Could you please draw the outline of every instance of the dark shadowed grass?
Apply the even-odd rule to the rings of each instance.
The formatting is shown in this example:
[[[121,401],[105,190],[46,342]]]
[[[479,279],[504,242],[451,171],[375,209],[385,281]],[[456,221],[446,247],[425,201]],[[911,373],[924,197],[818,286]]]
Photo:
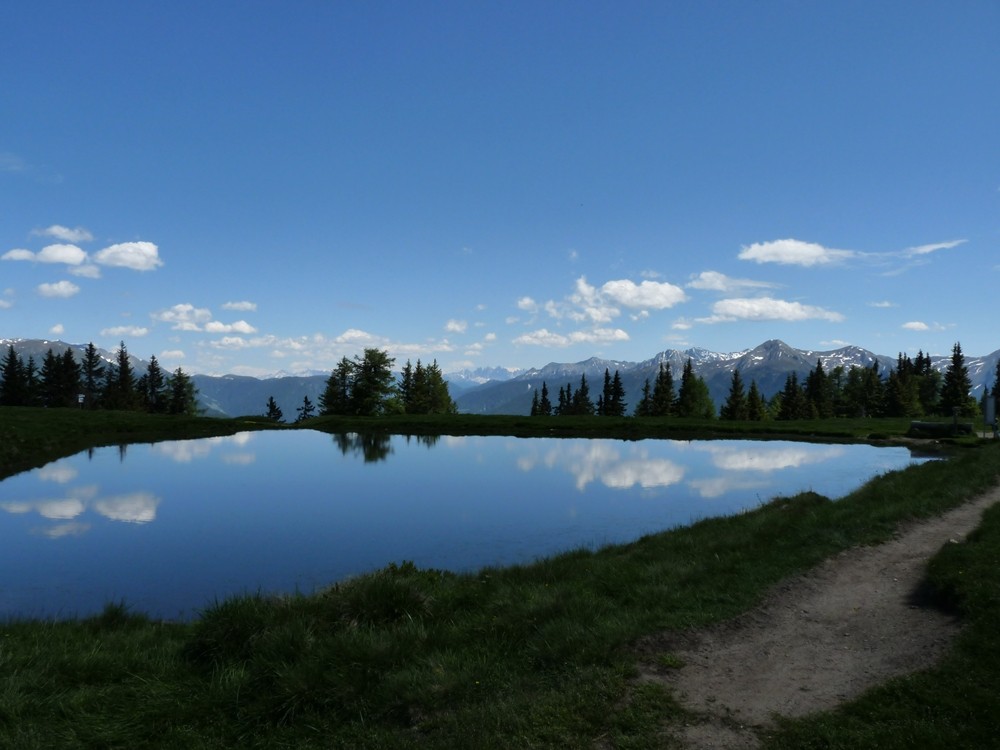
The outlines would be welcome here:
[[[230,435],[240,431],[273,428],[275,423],[259,418],[223,419],[174,415],[156,415],[133,412],[56,408],[0,407],[0,479],[91,448],[101,446]]]
[[[631,643],[659,629],[699,626],[736,615],[756,603],[771,585],[851,545],[886,540],[899,523],[937,514],[996,484],[1000,470],[1000,448],[991,444],[967,448],[948,461],[932,462],[879,477],[837,503],[813,494],[777,499],[751,513],[715,519],[597,551],[576,551],[525,565],[458,575],[398,564],[306,596],[249,595],[215,602],[192,624],[151,622],[119,601],[91,619],[62,622],[10,622],[0,626],[0,747],[222,747],[385,748],[655,747],[664,744],[662,729],[684,716],[663,688],[630,684],[635,671]],[[933,562],[928,588],[934,598],[960,611],[969,624],[956,650],[933,674],[896,681],[838,712],[813,720],[787,723],[771,740],[775,747],[990,746],[967,742],[995,736],[1000,648],[997,637],[1000,520],[994,511],[981,531],[964,544],[948,546]]]

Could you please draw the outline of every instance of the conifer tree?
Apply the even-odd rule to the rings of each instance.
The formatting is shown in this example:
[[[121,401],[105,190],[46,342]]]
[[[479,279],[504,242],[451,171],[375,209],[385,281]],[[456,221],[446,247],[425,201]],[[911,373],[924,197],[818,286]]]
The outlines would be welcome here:
[[[572,415],[585,415],[589,416],[595,414],[595,407],[590,397],[588,384],[585,375],[581,375],[581,380],[579,388],[573,392],[570,407]]]
[[[389,400],[395,393],[394,377],[392,371],[392,366],[395,360],[385,351],[374,348],[365,348],[363,357],[354,356],[354,377],[350,397],[351,413],[361,416],[378,416],[384,414],[389,408]]]
[[[49,348],[44,356],[40,373],[41,382],[40,386],[41,400],[44,406],[52,408],[63,405],[61,402],[62,394],[61,371],[61,358],[57,358],[53,349]]]
[[[795,420],[809,418],[809,406],[799,382],[797,373],[793,371],[786,376],[785,384],[782,394],[780,411],[776,417],[780,420]]]
[[[974,399],[970,397],[971,383],[960,344],[956,343],[953,347],[951,361],[945,374],[940,397],[940,407],[943,414],[948,415],[955,413],[961,416],[975,416],[977,407]]]
[[[457,407],[449,392],[448,386],[440,367],[435,359],[426,369],[425,377],[428,400],[428,413],[437,414],[453,414],[457,412]]]
[[[634,412],[634,416],[639,417],[646,417],[651,416],[652,400],[652,391],[650,381],[646,377],[641,393],[640,401],[637,404]]]
[[[71,349],[66,349],[62,355],[56,355],[53,349],[49,347],[43,360],[41,369],[39,373],[39,383],[38,396],[40,404],[51,408],[77,406],[77,395],[80,389],[80,369],[74,357]]]
[[[165,387],[166,411],[171,414],[196,415],[198,411],[197,398],[197,391],[191,378],[178,367],[172,374],[167,377]]]
[[[543,381],[541,391],[539,406],[539,416],[551,416],[552,412],[552,405],[549,396],[547,385],[545,381]]]
[[[38,368],[32,355],[29,355],[27,363],[24,369],[24,380],[26,391],[26,398],[25,405],[30,406],[42,406],[41,385]]]
[[[995,371],[995,377],[992,391],[995,407],[994,415],[1000,419],[1000,359],[998,359]]]
[[[105,369],[103,361],[92,341],[85,350],[81,370],[82,387],[85,405],[89,408],[95,408],[97,404],[99,395],[102,389]]]
[[[296,424],[314,416],[314,406],[308,396],[309,395],[304,396],[302,405],[297,408],[297,413]]]
[[[347,357],[343,357],[326,382],[325,389],[319,400],[320,410],[321,415],[346,415],[350,413],[350,400],[354,377],[354,365]],[[412,384],[412,375],[410,383]]]
[[[166,392],[166,378],[155,356],[151,355],[146,371],[137,384],[136,389],[146,411],[150,413],[164,413],[168,411],[169,403],[169,396]]]
[[[650,412],[650,416],[664,417],[673,414],[676,397],[673,378],[669,362],[661,363],[654,384]]]
[[[106,408],[122,410],[130,410],[136,408],[138,400],[134,372],[129,357],[125,342],[121,341],[120,346],[116,354],[115,362],[108,372],[103,399]]]
[[[757,386],[756,381],[752,379],[747,398],[747,419],[751,421],[762,421],[767,418],[768,414],[767,404]]]
[[[715,418],[715,409],[707,385],[701,377],[693,372],[693,361],[689,358],[684,367],[674,411],[679,417],[693,417],[706,419]]]
[[[283,412],[277,404],[272,395],[268,400],[266,406],[267,410],[265,416],[275,422],[283,422]]]
[[[625,416],[628,404],[625,400],[625,391],[619,371],[618,372],[617,368],[612,380],[611,397],[611,416]]]
[[[624,390],[619,371],[617,369],[612,379],[608,368],[606,367],[602,392],[598,402],[597,414],[604,416],[624,416],[627,405],[624,399]]]
[[[811,417],[825,419],[832,417],[834,413],[833,400],[833,394],[830,382],[824,370],[821,359],[817,359],[816,367],[808,374],[804,390],[804,394]]]
[[[411,413],[412,402],[414,395],[413,391],[414,375],[414,371],[410,361],[408,359],[402,370],[398,386],[399,397],[407,413]]]
[[[606,416],[609,412],[608,407],[611,400],[611,379],[609,369],[605,369],[602,391],[598,399],[597,407],[596,411],[599,416]]]
[[[738,421],[748,420],[748,401],[739,369],[737,366],[733,371],[729,393],[725,403],[721,408],[719,416],[722,420]]]
[[[61,360],[62,399],[65,406],[79,406],[79,396],[82,388],[81,373],[81,366],[77,361],[71,349],[67,348],[63,353]]]
[[[457,409],[449,393],[446,381],[436,360],[425,367],[418,358],[415,370],[408,360],[404,367],[398,388],[398,395],[404,411],[410,414],[446,414],[455,413]]]
[[[0,366],[0,406],[22,406],[27,405],[28,395],[25,368],[23,361],[15,351],[14,346],[10,343]]]

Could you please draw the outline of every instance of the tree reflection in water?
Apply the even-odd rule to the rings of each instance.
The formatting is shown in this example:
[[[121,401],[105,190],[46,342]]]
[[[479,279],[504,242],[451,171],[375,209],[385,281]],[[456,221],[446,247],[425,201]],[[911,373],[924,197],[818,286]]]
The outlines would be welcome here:
[[[332,436],[335,443],[343,455],[361,455],[365,463],[372,463],[386,460],[393,451],[391,444],[391,435],[387,434],[359,433],[340,433]]]

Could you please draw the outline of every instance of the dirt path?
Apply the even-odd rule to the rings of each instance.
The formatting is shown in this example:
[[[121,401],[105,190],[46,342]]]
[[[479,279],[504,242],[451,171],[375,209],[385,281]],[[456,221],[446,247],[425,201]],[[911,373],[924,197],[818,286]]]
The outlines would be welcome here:
[[[793,717],[828,709],[890,678],[930,666],[944,653],[959,629],[955,619],[933,609],[913,605],[910,601],[923,576],[927,560],[944,544],[960,540],[977,527],[984,509],[1000,500],[999,488],[939,517],[904,529],[892,541],[875,547],[854,548],[831,559],[804,576],[778,586],[760,607],[733,621],[705,631],[684,634],[666,633],[642,642],[640,652],[649,657],[640,666],[640,680],[658,681],[671,689],[684,706],[702,715],[705,720],[683,728],[678,738],[689,748],[756,748],[756,727],[766,727],[774,714]],[[676,655],[684,666],[671,670],[655,665],[655,655],[666,653]]]

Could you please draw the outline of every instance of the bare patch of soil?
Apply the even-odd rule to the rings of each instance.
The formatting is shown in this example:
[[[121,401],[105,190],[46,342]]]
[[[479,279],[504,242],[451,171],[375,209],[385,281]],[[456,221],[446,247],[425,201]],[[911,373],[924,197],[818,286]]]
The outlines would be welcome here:
[[[999,488],[939,517],[907,527],[886,544],[851,549],[827,561],[805,575],[778,585],[758,608],[730,622],[696,632],[659,634],[641,642],[640,680],[660,682],[672,690],[680,703],[703,718],[680,731],[677,738],[688,748],[757,748],[757,729],[769,726],[775,715],[795,717],[832,708],[893,677],[929,667],[943,655],[960,628],[952,616],[914,603],[928,559],[946,543],[960,541],[978,526],[984,509],[1000,500]],[[657,658],[668,653],[681,667],[664,668]]]

